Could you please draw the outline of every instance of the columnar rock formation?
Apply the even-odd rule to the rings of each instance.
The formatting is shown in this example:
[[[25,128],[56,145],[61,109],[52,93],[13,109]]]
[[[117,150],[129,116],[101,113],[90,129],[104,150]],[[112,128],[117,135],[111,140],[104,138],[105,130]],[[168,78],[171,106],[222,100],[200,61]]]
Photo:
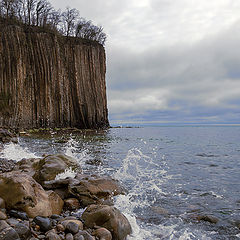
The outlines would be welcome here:
[[[73,38],[68,38],[52,33],[43,32],[36,28],[29,28],[11,25],[7,25],[0,28],[0,126],[19,128],[62,127],[93,128],[109,127],[106,98],[106,89],[105,78],[106,66],[105,51],[102,45],[94,42]]]

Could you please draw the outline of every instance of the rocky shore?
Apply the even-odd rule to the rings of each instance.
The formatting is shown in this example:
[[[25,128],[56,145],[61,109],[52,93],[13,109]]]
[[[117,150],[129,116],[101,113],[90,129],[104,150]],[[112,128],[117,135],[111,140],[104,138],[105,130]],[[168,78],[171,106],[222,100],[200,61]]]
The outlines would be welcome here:
[[[58,240],[124,240],[132,231],[130,223],[127,219],[118,209],[113,206],[113,197],[120,194],[125,194],[125,189],[120,185],[118,181],[108,176],[98,176],[93,174],[87,175],[82,173],[81,167],[76,160],[63,154],[46,155],[41,158],[23,159],[17,162],[0,159],[0,240],[14,240],[20,239],[35,240],[39,239]],[[0,151],[4,144],[17,141],[16,135],[4,129],[0,129]],[[60,175],[67,169],[72,170],[73,177],[64,178]]]

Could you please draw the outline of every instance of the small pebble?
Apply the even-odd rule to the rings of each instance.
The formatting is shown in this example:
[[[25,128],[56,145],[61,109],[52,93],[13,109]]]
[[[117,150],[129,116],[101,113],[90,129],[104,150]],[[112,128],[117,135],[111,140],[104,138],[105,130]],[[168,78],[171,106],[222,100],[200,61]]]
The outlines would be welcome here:
[[[72,234],[71,233],[67,233],[65,239],[68,240],[74,240],[74,238]]]
[[[79,229],[79,225],[77,223],[73,222],[69,222],[66,226],[65,231],[68,232],[73,233],[71,234],[76,234],[77,233]]]
[[[65,227],[61,224],[57,224],[56,228],[58,232],[64,232],[65,231]]]

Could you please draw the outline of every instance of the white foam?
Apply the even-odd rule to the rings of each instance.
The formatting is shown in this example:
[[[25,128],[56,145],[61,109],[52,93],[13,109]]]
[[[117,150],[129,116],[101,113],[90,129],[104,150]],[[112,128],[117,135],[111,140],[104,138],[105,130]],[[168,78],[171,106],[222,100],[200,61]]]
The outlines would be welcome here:
[[[55,178],[55,180],[59,180],[68,178],[69,177],[73,178],[75,177],[77,173],[70,167],[71,168],[64,169],[66,170],[62,173],[57,174]]]
[[[32,152],[26,147],[25,148],[18,144],[13,143],[9,143],[4,146],[4,148],[0,154],[1,157],[6,159],[11,160],[19,161],[23,159],[24,158],[38,158],[39,156]]]
[[[67,155],[72,157],[76,159],[80,165],[84,165],[86,161],[91,159],[92,158],[90,153],[89,149],[85,148],[85,147],[82,149],[79,148],[78,144],[75,140],[71,138],[66,144],[64,153]]]

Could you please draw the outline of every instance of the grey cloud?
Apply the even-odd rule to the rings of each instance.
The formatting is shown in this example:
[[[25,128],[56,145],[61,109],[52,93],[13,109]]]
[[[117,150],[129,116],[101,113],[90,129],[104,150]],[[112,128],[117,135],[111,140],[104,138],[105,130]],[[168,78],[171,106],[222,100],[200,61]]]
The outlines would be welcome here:
[[[131,52],[124,49],[116,49],[110,54],[108,63],[109,67],[108,78],[110,110],[113,119],[120,114],[127,117],[132,116],[131,113],[140,114],[148,116],[152,110],[159,113],[159,121],[161,120],[162,112],[173,112],[177,115],[178,111],[182,112],[180,121],[186,118],[191,119],[201,119],[205,116],[208,119],[216,120],[220,121],[229,120],[225,113],[234,118],[230,112],[236,108],[236,103],[240,98],[239,94],[240,90],[240,73],[238,65],[240,61],[240,50],[237,46],[240,40],[239,24],[237,23],[227,30],[218,34],[189,46],[185,45],[177,45],[164,49],[160,48],[150,49],[141,53]],[[230,101],[235,98],[235,105]],[[173,120],[170,113],[168,120]],[[143,102],[144,95],[148,101]],[[201,108],[201,113],[196,110]]]

